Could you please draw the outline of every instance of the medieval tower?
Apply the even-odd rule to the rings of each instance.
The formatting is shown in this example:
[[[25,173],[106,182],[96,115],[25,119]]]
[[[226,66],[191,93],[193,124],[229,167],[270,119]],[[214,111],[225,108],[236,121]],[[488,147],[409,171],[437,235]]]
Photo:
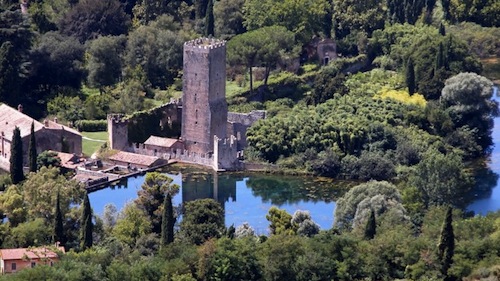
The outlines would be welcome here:
[[[214,147],[214,136],[221,138],[226,138],[227,118],[227,104],[225,96],[226,70],[226,50],[225,41],[215,39],[203,38],[189,41],[184,44],[183,59],[183,71],[182,122],[181,135],[186,149],[191,152],[202,153],[213,153]]]

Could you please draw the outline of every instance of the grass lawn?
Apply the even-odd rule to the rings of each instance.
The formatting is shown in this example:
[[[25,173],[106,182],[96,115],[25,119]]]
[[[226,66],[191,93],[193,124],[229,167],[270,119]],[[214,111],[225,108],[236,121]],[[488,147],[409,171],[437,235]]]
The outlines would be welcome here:
[[[105,132],[81,132],[81,133],[83,137],[82,144],[82,148],[83,152],[86,156],[90,156],[102,146],[108,139],[108,135],[107,131],[103,131]]]

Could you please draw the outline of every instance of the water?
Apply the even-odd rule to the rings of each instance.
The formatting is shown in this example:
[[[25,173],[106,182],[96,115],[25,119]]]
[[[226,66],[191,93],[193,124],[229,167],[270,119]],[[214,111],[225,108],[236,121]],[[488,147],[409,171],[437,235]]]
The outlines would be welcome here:
[[[192,170],[172,171],[167,169],[166,173],[173,178],[175,183],[181,186],[181,190],[173,199],[174,207],[189,201],[205,198],[213,198],[221,204],[225,211],[225,222],[226,226],[234,225],[236,227],[247,221],[258,234],[267,234],[269,222],[264,218],[272,206],[284,209],[292,215],[296,210],[309,210],[313,220],[320,225],[320,229],[330,229],[333,223],[333,215],[335,207],[335,200],[343,189],[333,184],[331,180],[323,181],[313,178],[244,173],[228,173],[218,174],[210,171]],[[101,215],[106,204],[113,203],[119,211],[127,202],[132,201],[137,197],[137,192],[144,180],[144,175],[134,178],[130,178],[124,183],[113,188],[104,189],[90,194],[89,198],[95,213]],[[338,183],[343,186],[349,184],[344,182]]]
[[[469,205],[467,209],[478,214],[484,215],[492,211],[496,211],[500,209],[500,187],[498,179],[500,172],[500,117],[496,117],[494,120],[494,126],[492,134],[494,146],[490,156],[487,162],[487,166],[479,170],[476,179],[477,184],[474,195],[476,199],[473,203]],[[500,103],[500,98],[498,94],[498,87],[494,87],[493,99]]]

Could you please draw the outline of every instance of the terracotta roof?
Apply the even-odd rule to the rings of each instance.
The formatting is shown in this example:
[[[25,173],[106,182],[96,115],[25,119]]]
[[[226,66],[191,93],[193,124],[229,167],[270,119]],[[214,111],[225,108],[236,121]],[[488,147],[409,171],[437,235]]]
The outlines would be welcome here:
[[[82,135],[78,131],[52,121],[48,121],[48,126],[46,127],[42,123],[19,111],[4,104],[0,104],[0,133],[3,132],[6,138],[11,140],[12,138],[13,131],[17,125],[21,132],[21,137],[28,136],[31,132],[31,125],[34,121],[34,128],[36,132],[44,128],[58,130],[66,130],[78,135]]]
[[[177,142],[179,142],[179,140],[177,139],[160,137],[156,136],[151,136],[143,143],[147,145],[152,145],[170,148],[171,147]]]
[[[41,248],[28,248],[6,249],[0,249],[0,253],[1,259],[6,260],[17,260],[26,258],[30,259],[43,258],[54,258],[58,257],[57,253],[50,249],[45,247]],[[62,252],[65,253],[64,247],[58,247],[57,249]]]
[[[74,154],[68,153],[59,152],[55,151],[60,159],[61,161],[61,166],[66,168],[73,169],[80,165],[80,158]]]
[[[154,156],[150,156],[132,153],[120,151],[114,155],[108,158],[111,160],[123,162],[128,163],[145,166],[151,166],[154,162],[158,160],[159,158]]]

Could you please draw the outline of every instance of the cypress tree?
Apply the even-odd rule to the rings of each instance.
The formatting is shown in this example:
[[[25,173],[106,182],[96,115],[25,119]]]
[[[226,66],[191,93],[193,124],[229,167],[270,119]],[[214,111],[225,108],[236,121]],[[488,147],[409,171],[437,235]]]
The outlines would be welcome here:
[[[369,240],[373,239],[376,233],[376,220],[375,213],[373,209],[374,208],[370,208],[370,215],[367,221],[364,234],[365,239]]]
[[[455,246],[454,237],[454,233],[452,223],[452,207],[448,207],[441,231],[439,244],[438,245],[438,256],[441,263],[441,273],[446,277],[445,280],[449,279],[448,275],[448,271],[453,261],[454,250]]]
[[[54,242],[59,242],[63,246],[66,242],[66,238],[64,234],[63,219],[63,218],[60,206],[60,195],[59,190],[57,194],[56,205],[55,217],[54,228]]]
[[[16,184],[24,180],[23,165],[23,152],[22,141],[19,127],[15,127],[13,131],[13,136],[11,145],[10,166],[10,173],[11,179],[13,184]]]
[[[435,72],[436,72],[440,69],[445,66],[445,62],[444,48],[442,42],[439,45],[438,50],[436,54],[435,68]]]
[[[81,223],[81,249],[84,250],[89,248],[92,247],[93,241],[92,234],[93,230],[92,217],[92,212],[90,203],[88,195],[88,193],[85,193],[84,202],[83,201],[82,211],[82,215],[80,223]]]
[[[439,28],[439,34],[442,34],[440,35],[445,36],[446,34],[445,26],[444,26],[443,22],[441,22]]]
[[[409,94],[412,94],[416,92],[415,72],[414,67],[413,61],[411,57],[409,57],[406,66],[406,83],[408,88]]]
[[[162,246],[168,245],[174,241],[174,228],[175,220],[173,211],[172,200],[170,193],[167,193],[167,194],[164,199],[162,220],[161,243]]]
[[[37,158],[36,143],[34,127],[34,122],[32,122],[31,127],[30,139],[29,146],[29,164],[28,162],[30,172],[36,172],[37,170]]]
[[[213,4],[213,0],[209,0],[207,6],[205,18],[205,34],[207,37],[212,36],[214,36],[214,19]]]

